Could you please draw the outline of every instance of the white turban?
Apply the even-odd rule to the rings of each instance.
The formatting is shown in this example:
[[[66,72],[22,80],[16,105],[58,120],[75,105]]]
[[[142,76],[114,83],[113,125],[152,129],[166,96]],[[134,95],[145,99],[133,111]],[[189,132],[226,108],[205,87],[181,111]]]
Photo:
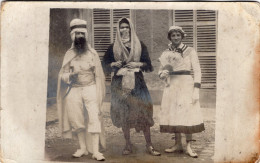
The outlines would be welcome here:
[[[75,38],[75,32],[81,32],[85,33],[85,37],[87,41],[88,39],[87,40],[88,36],[87,27],[87,22],[85,20],[79,19],[73,19],[70,23],[70,27],[71,31],[70,33],[72,41],[74,42]]]

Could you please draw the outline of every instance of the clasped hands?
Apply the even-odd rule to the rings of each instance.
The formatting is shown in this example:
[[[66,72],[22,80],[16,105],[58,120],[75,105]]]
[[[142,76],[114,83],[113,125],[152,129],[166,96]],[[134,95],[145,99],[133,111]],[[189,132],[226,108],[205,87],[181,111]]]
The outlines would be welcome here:
[[[137,68],[139,68],[144,65],[143,64],[142,62],[130,62],[125,65],[124,66],[122,61],[116,61],[118,62],[113,62],[111,63],[111,67],[115,67],[119,68],[123,67],[132,69]]]

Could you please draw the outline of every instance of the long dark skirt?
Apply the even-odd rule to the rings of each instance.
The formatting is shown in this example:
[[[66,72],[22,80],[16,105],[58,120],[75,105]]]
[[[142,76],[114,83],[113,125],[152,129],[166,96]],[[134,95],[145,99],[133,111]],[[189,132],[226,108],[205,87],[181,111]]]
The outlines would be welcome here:
[[[146,85],[144,79],[142,72],[137,72],[139,73],[135,73],[135,87],[127,97],[123,96],[122,85],[122,76],[113,76],[111,86],[111,118],[114,125],[120,128],[121,127],[126,127],[135,128],[138,132],[144,128],[145,126],[149,126],[150,127],[154,125],[153,116],[153,107],[151,97],[148,90]]]

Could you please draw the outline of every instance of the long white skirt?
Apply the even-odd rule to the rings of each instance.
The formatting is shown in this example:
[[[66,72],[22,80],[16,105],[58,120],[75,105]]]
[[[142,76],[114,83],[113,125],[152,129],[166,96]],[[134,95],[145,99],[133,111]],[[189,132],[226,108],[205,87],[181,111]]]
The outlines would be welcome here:
[[[159,114],[160,119],[159,124],[160,122],[160,132],[173,133],[182,133],[189,134],[201,132],[205,130],[203,120],[202,112],[199,101],[192,105],[192,98],[194,87],[194,83],[193,79],[191,75],[170,75],[170,81],[168,80],[170,84],[168,87],[165,87],[162,99],[160,115]]]

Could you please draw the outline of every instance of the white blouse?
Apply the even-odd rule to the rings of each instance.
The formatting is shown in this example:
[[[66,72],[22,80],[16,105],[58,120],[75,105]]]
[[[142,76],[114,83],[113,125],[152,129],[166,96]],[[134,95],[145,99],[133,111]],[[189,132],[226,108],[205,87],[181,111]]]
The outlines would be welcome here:
[[[171,57],[175,58],[174,59],[174,62],[173,71],[189,71],[193,70],[194,74],[194,83],[201,83],[201,72],[199,60],[196,51],[191,47],[187,47],[183,52],[183,54],[179,53],[176,53],[177,49],[176,51],[177,48],[173,49],[170,48],[165,50],[162,54],[161,57],[164,55],[169,55],[169,53],[171,53],[170,55],[175,55]],[[164,67],[161,65],[159,69],[159,74],[158,72],[159,76],[163,70]],[[178,48],[182,49],[185,45],[181,43]]]

